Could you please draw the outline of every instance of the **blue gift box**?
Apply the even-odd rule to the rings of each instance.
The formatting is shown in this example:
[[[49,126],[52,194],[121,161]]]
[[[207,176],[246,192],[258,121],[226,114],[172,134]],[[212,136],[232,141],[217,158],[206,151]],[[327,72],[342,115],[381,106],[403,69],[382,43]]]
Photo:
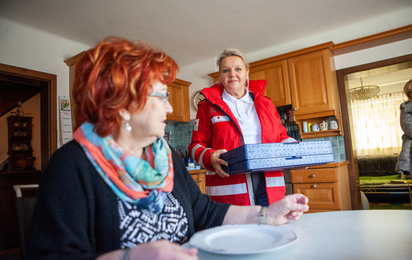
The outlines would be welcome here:
[[[334,160],[331,141],[311,141],[309,142],[277,143],[253,144],[246,144],[224,153],[220,156],[223,160],[227,161],[229,165],[228,167],[222,165],[223,170],[230,174],[235,174],[253,172],[259,172],[292,169],[324,164],[335,161]]]

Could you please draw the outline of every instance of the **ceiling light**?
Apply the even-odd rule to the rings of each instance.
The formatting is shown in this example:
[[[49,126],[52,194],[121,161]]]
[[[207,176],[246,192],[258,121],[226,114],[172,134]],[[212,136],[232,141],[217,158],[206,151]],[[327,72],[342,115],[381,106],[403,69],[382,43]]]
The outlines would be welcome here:
[[[350,89],[350,97],[351,99],[360,100],[364,100],[372,98],[376,96],[380,91],[380,90],[379,86],[373,85],[363,86],[363,83],[361,78],[360,77],[361,85],[361,86],[356,88]]]

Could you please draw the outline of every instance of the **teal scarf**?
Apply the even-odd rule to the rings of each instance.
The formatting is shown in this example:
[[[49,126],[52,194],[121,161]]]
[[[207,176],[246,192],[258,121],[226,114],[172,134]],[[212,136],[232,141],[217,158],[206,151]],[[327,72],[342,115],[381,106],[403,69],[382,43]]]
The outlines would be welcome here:
[[[132,155],[127,152],[115,142],[111,135],[102,138],[93,131],[94,125],[89,123],[85,122],[76,130],[73,136],[76,141],[81,145],[91,163],[99,174],[116,195],[121,199],[132,204],[157,213],[162,211],[166,199],[167,193],[172,191],[173,187],[173,178],[174,174],[171,150],[166,141],[162,138],[157,139],[152,145],[144,148],[148,160],[146,161]]]

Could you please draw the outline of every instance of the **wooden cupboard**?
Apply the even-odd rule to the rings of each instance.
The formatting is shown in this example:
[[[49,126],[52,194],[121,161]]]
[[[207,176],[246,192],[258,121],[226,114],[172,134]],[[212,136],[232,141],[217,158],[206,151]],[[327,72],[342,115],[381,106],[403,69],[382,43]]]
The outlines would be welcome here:
[[[342,135],[342,123],[341,118],[339,97],[333,55],[329,48],[301,55],[288,59],[288,63],[292,102],[293,113],[296,121],[299,126],[302,139]],[[319,124],[326,120],[331,116],[335,117],[338,123],[338,129],[315,132],[303,133],[302,124],[305,121],[312,124],[316,123]]]
[[[330,51],[326,49],[291,58],[288,61],[290,81],[290,85],[292,96],[292,101],[294,113],[295,116],[299,115],[317,113],[334,109],[333,96],[332,88],[334,87],[331,77],[331,71],[329,63],[329,57]]]
[[[32,157],[33,151],[31,146],[32,132],[32,117],[16,116],[7,116],[8,128],[8,154],[15,171],[26,170],[33,170],[33,164],[36,157]]]
[[[168,91],[170,92],[169,101],[173,109],[173,113],[167,115],[167,120],[171,121],[184,122],[190,122],[190,108],[189,91],[188,89],[191,83],[180,79],[176,79],[175,81],[168,85]],[[75,75],[75,68],[77,63],[83,56],[86,52],[82,52],[64,61],[68,67],[69,65],[69,91],[71,97],[72,95],[73,87]],[[75,128],[75,118],[74,114],[75,108],[75,104],[76,103],[72,102],[72,124]]]
[[[73,87],[75,76],[75,68],[78,61],[84,56],[85,52],[85,51],[82,52],[64,61],[69,68],[69,94],[70,98],[72,97]],[[75,115],[74,113],[75,109],[75,101],[74,103],[72,99],[71,101],[71,105],[72,125],[73,131],[76,126]]]
[[[167,115],[167,120],[182,122],[190,122],[190,110],[189,91],[189,87],[192,83],[179,79],[175,79],[175,81],[168,85],[168,91],[170,94],[169,101],[173,109],[172,113]]]
[[[294,120],[299,126],[301,137],[303,139],[342,135],[342,125],[334,59],[331,49],[333,43],[330,42],[250,63],[249,78],[253,80],[264,79],[268,81],[265,91],[265,95],[271,98],[275,106],[281,106],[292,105],[293,110]],[[303,133],[302,122],[315,123],[319,124],[333,116],[337,119],[339,129],[307,133]],[[207,74],[213,78],[215,82],[218,80],[218,72]]]
[[[339,163],[332,163],[324,165],[312,167],[305,170],[291,170],[291,176],[294,193],[299,193],[303,194],[309,198],[309,213],[326,211],[351,210],[351,204],[347,166],[348,162],[341,162]]]
[[[199,170],[189,171],[189,172],[203,194],[206,194],[206,170],[204,169]]]
[[[249,75],[249,79],[253,80],[266,79],[267,81],[267,85],[265,90],[264,95],[269,97],[276,106],[285,106],[291,104],[291,99],[289,83],[288,69],[287,60],[283,60],[277,61],[267,64],[250,68]]]

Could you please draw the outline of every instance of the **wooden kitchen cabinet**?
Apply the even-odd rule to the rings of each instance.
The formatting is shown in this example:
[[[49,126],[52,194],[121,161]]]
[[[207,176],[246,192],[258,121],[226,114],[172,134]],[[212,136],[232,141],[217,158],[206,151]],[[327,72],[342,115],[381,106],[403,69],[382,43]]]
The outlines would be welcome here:
[[[351,204],[347,166],[348,162],[342,162],[338,163],[332,163],[324,165],[311,167],[305,170],[291,170],[291,176],[294,193],[301,193],[308,197],[309,201],[309,213],[318,212],[344,210],[351,210]]]
[[[335,136],[342,135],[342,125],[339,99],[334,60],[331,50],[328,48],[325,49],[301,55],[288,59],[289,74],[292,102],[293,113],[296,123],[300,126],[301,139]],[[302,122],[315,123],[319,124],[323,121],[326,121],[331,115],[335,117],[338,123],[338,129],[334,130],[321,131],[317,132],[303,133],[302,128]]]
[[[179,79],[175,79],[175,81],[168,85],[168,92],[170,92],[169,101],[173,109],[173,113],[167,115],[167,120],[183,122],[190,122],[190,110],[189,91],[189,87],[192,83]]]
[[[73,86],[75,78],[75,68],[77,64],[78,61],[85,55],[85,51],[82,52],[64,61],[65,63],[69,68],[69,97],[72,98]],[[75,112],[75,104],[72,99],[71,100],[71,108],[72,128],[73,132],[76,125],[74,110]]]
[[[318,51],[290,58],[288,61],[291,92],[292,96],[293,111],[295,116],[305,114],[310,114],[333,110],[335,106],[333,98],[333,88],[336,87],[336,81],[333,82],[332,77],[332,73],[330,65],[331,52],[327,49]]]
[[[200,169],[202,170],[198,170],[190,171],[190,173],[192,177],[195,181],[199,188],[203,194],[206,194],[206,170],[204,169]]]
[[[290,92],[287,59],[283,60],[277,61],[267,64],[250,68],[249,75],[249,79],[254,80],[266,79],[267,83],[264,95],[271,99],[275,106],[285,106],[291,104],[291,97]]]

